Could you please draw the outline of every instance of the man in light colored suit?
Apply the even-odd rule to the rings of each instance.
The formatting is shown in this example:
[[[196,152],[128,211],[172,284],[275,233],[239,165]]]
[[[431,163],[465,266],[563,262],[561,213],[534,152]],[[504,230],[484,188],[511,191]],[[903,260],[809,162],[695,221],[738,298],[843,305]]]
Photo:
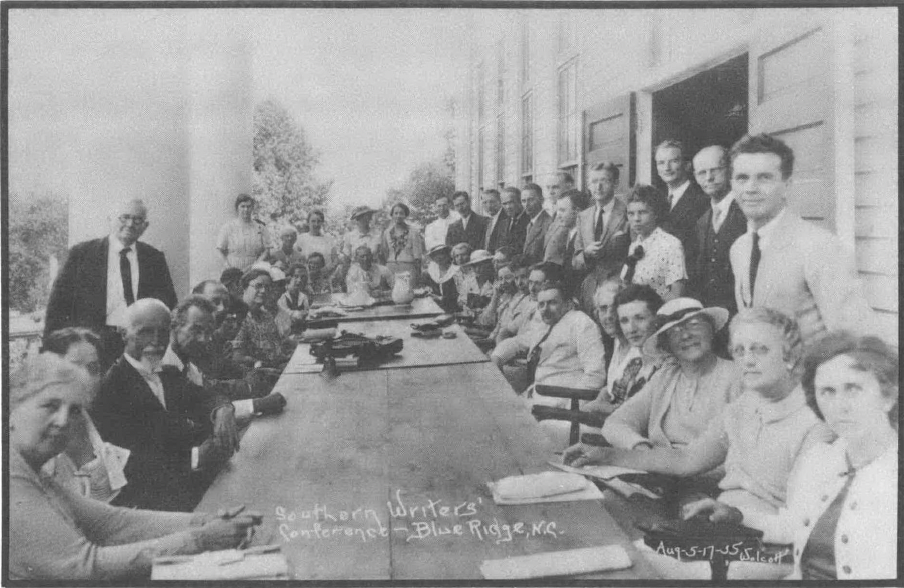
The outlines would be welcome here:
[[[539,185],[531,183],[524,186],[521,193],[521,200],[524,211],[529,219],[522,253],[527,257],[530,264],[534,264],[543,261],[545,249],[545,240],[546,234],[552,222],[552,217],[543,209],[543,194],[542,189]]]
[[[584,310],[590,312],[593,307],[593,297],[598,285],[619,271],[625,262],[630,241],[625,204],[614,196],[619,180],[619,169],[614,163],[598,163],[589,172],[589,183],[594,206],[580,213],[578,218],[572,265],[575,270],[588,272],[581,289],[580,300]]]
[[[802,219],[787,208],[787,191],[790,186],[794,159],[793,151],[783,142],[768,135],[744,136],[731,149],[732,188],[748,222],[748,232],[737,239],[730,250],[731,265],[736,279],[735,295],[738,307],[770,307],[798,320],[804,344],[809,344],[826,331],[848,330],[858,334],[871,333],[874,318],[859,281],[852,253],[834,234]]]

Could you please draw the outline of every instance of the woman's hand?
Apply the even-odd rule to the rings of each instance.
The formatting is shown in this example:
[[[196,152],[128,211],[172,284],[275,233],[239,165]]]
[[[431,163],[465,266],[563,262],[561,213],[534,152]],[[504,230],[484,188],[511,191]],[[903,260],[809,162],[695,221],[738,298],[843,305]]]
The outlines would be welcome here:
[[[217,517],[210,520],[200,527],[192,529],[192,533],[201,551],[210,551],[234,548],[239,546],[248,541],[253,533],[253,528],[262,522],[262,514],[254,512],[244,512],[232,518]]]
[[[743,513],[738,509],[710,498],[697,501],[688,504],[683,507],[682,518],[686,520],[699,516],[706,516],[711,522],[718,523],[741,524],[743,520]]]
[[[614,457],[616,450],[610,447],[589,446],[581,442],[566,449],[563,455],[563,462],[567,465],[574,467],[582,467],[588,465],[606,465],[610,464]]]

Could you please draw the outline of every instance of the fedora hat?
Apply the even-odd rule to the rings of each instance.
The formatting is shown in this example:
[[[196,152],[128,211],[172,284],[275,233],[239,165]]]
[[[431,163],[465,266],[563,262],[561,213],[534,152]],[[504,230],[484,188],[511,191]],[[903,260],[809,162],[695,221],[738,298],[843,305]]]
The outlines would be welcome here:
[[[361,216],[368,214],[375,214],[377,211],[365,205],[366,206],[358,206],[354,208],[350,216],[351,220],[354,220]]]
[[[493,254],[486,250],[482,249],[478,249],[471,253],[470,260],[462,266],[467,266],[476,265],[476,264],[493,260]]]
[[[691,318],[703,314],[709,316],[714,325],[714,333],[722,329],[728,321],[729,313],[726,309],[719,307],[704,307],[698,300],[687,297],[681,297],[669,301],[662,305],[656,315],[656,319],[660,326],[643,344],[643,353],[650,355],[660,354],[668,351],[659,348],[659,335],[679,324],[686,322]]]

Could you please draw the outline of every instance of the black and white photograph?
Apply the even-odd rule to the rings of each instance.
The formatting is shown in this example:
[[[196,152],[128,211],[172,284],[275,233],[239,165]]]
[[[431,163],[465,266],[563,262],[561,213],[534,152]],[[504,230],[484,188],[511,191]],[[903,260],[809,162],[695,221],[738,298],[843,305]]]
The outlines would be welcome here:
[[[731,583],[795,581],[893,585],[899,574],[899,5],[646,2],[83,2],[10,0],[1,6],[3,98],[2,198],[4,483],[3,582],[24,585],[145,585],[156,582],[455,585]]]

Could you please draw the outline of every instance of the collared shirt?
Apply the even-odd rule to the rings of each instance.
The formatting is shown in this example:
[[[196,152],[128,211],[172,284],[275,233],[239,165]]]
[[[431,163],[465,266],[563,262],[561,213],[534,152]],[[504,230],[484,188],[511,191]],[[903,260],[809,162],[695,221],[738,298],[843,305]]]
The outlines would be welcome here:
[[[629,248],[629,254],[633,254],[639,245],[643,245],[644,257],[637,262],[633,279],[633,283],[650,285],[662,298],[668,294],[671,284],[687,278],[683,247],[678,239],[665,231],[661,227],[657,227],[644,239],[638,238],[632,242]],[[627,265],[625,265],[620,275],[624,279],[627,273]]]
[[[752,233],[757,232],[759,241],[759,248],[761,252],[767,249],[779,220],[785,215],[785,209],[782,209],[775,217],[756,231],[748,221],[748,231],[745,235],[751,235],[749,238],[744,239],[742,245],[744,249],[738,258],[740,262],[740,267],[736,268],[732,267],[736,280],[739,280],[742,296],[744,301],[748,301],[752,300],[752,293],[750,287],[750,260],[752,247]]]
[[[486,249],[489,245],[489,241],[496,226],[503,212],[501,208],[495,215],[489,217],[490,221],[487,227],[485,242]]]
[[[541,209],[537,214],[532,217],[530,217],[529,226],[533,226],[538,218],[542,213],[544,209],[541,208]]]
[[[723,491],[719,500],[736,507],[774,514],[785,504],[788,478],[798,456],[815,443],[831,441],[833,435],[824,422],[820,421],[806,403],[803,390],[799,385],[786,398],[773,403],[757,393],[748,391],[728,407],[720,425],[722,430],[720,440],[726,448],[725,476],[718,485]]]
[[[453,211],[445,218],[438,218],[426,225],[424,231],[425,247],[427,251],[438,245],[444,245],[449,226],[460,217]]]
[[[671,197],[671,203],[670,210],[675,208],[682,197],[690,185],[690,178],[682,184],[677,188],[673,190],[669,189],[668,195]]]
[[[603,232],[608,224],[614,207],[615,199],[613,196],[606,205],[602,207],[603,216],[602,221]],[[600,208],[597,203],[594,207],[594,231],[597,227],[596,225],[600,212]]]
[[[471,213],[469,213],[467,217],[463,216],[461,218],[463,229],[467,230],[467,225],[470,219],[473,214],[473,210]]]
[[[346,279],[346,285],[350,294],[353,290],[353,285],[362,283],[366,284],[368,288],[368,292],[379,290],[388,290],[392,289],[394,282],[394,275],[387,267],[379,264],[373,263],[369,270],[364,270],[358,263],[353,263],[349,269]]]
[[[728,214],[730,208],[735,199],[733,192],[730,192],[717,203],[711,203],[713,227],[714,231],[717,232],[723,223]],[[717,216],[718,218],[718,224],[716,224]]]
[[[109,236],[107,271],[106,324],[112,326],[125,326],[125,313],[127,306],[123,289],[122,276],[120,266],[120,252],[124,246],[115,234]],[[139,267],[137,253],[137,242],[130,245],[130,250],[126,255],[130,263],[130,269],[132,285],[132,291],[136,300],[138,299]]]
[[[153,372],[148,372],[145,367],[140,362],[129,355],[128,353],[124,353],[123,356],[145,381],[148,385],[154,395],[165,409],[167,408],[165,400],[164,388],[162,382],[159,377],[159,372],[161,371],[162,365]]]
[[[171,366],[175,368],[185,376],[192,383],[200,387],[205,387],[205,377],[198,367],[192,361],[185,364],[174,350],[171,345],[169,345],[161,362],[161,366]],[[235,418],[238,419],[252,416],[254,412],[253,403],[251,399],[232,401],[232,403],[235,408]]]
[[[555,324],[542,344],[539,343],[549,328],[527,331],[526,338],[520,333],[516,338],[528,351],[536,345],[540,344],[540,357],[535,376],[535,383],[589,389],[601,389],[605,381],[605,353],[599,329],[587,315],[577,310],[570,310]]]
[[[520,328],[527,320],[531,310],[536,309],[536,302],[531,300],[530,295],[518,292],[510,299],[499,312],[499,319],[490,337],[496,339],[503,329],[512,334],[517,334]]]

